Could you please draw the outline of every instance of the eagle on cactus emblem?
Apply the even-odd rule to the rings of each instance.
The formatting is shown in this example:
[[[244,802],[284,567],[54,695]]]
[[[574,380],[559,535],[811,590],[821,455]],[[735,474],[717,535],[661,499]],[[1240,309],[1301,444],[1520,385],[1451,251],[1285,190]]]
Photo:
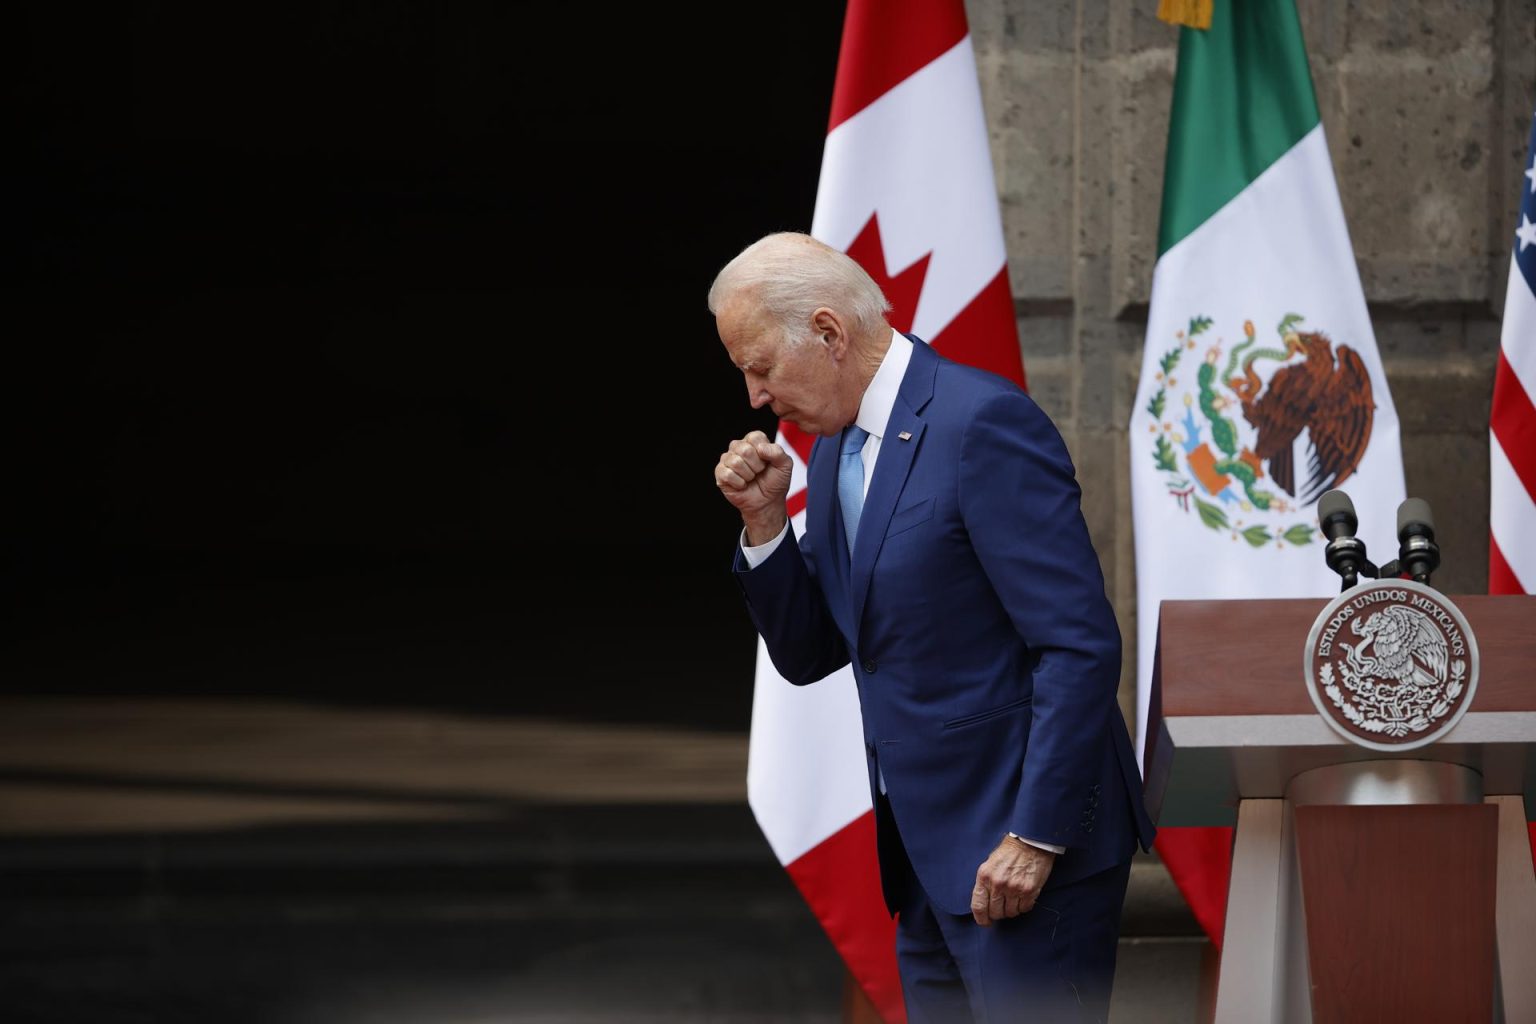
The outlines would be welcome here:
[[[1318,331],[1299,331],[1303,316],[1289,313],[1276,325],[1277,343],[1261,346],[1252,320],[1242,323],[1242,339],[1228,348],[1207,316],[1192,316],[1187,329],[1175,332],[1175,344],[1160,359],[1156,390],[1146,407],[1154,440],[1153,458],[1173,499],[1210,529],[1224,531],[1254,547],[1312,544],[1317,534],[1312,517],[1302,513],[1326,491],[1341,486],[1358,468],[1369,444],[1375,407],[1370,377],[1358,352]]]

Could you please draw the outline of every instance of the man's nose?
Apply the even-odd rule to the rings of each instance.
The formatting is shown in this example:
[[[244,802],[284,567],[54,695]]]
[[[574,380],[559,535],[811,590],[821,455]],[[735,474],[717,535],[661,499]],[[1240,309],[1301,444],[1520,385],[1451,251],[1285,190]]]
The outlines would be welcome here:
[[[771,397],[760,382],[748,377],[747,384],[750,405],[754,409],[761,408],[771,402]]]

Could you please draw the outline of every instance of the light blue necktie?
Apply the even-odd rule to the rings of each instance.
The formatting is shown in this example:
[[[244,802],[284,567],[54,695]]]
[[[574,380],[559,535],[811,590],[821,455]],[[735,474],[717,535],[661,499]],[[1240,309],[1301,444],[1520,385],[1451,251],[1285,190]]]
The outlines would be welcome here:
[[[855,423],[847,429],[844,435],[840,454],[838,484],[840,506],[851,558],[864,496],[864,467],[862,457],[862,450],[869,434]],[[883,772],[877,765],[877,770],[880,792],[885,794],[886,788]]]
[[[840,456],[838,484],[840,505],[850,557],[853,549],[864,497],[864,468],[862,458],[862,450],[869,433],[855,424],[845,430]]]

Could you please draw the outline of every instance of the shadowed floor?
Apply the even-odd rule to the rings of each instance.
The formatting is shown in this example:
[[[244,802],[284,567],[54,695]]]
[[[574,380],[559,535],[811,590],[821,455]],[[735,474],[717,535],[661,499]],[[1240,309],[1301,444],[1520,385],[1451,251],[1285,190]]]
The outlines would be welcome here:
[[[762,839],[745,804],[745,737],[713,732],[415,712],[340,709],[256,700],[15,698],[0,702],[0,1013],[8,1022],[228,1022],[232,1024],[699,1021],[836,1021],[843,966]],[[1159,864],[1149,858],[1135,864],[1113,1018],[1145,1022],[1193,1020],[1202,941]]]

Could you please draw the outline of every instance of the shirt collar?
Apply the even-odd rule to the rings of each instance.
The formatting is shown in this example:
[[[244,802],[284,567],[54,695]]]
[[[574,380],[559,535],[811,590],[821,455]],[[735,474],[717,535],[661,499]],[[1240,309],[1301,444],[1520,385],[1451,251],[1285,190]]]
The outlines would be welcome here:
[[[904,335],[893,329],[891,343],[877,371],[863,395],[855,423],[876,438],[883,438],[912,355],[913,343]]]

